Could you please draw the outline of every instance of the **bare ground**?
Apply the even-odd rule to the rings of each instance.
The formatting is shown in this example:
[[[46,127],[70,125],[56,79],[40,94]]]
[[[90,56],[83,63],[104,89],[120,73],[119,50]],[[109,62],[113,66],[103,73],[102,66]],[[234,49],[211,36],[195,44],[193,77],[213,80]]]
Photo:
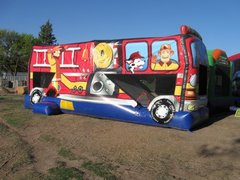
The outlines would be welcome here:
[[[0,129],[0,176],[4,179],[44,179],[49,177],[49,169],[59,166],[61,163],[68,167],[73,167],[81,171],[84,179],[168,179],[231,179],[235,180],[240,179],[240,118],[237,118],[230,114],[220,115],[210,119],[211,123],[192,132],[134,124],[74,115],[65,114],[54,116],[35,115],[29,110],[19,107],[21,112],[27,114],[26,120],[22,126],[17,125],[12,125],[6,117],[7,107],[0,103],[0,125],[2,124],[4,131]],[[107,166],[109,174],[102,175],[91,169],[87,168],[86,163],[96,164],[104,165],[99,167],[103,169]],[[21,148],[12,148],[16,146],[16,142],[21,142]],[[22,160],[27,153],[28,159]],[[15,164],[20,161],[20,165]]]

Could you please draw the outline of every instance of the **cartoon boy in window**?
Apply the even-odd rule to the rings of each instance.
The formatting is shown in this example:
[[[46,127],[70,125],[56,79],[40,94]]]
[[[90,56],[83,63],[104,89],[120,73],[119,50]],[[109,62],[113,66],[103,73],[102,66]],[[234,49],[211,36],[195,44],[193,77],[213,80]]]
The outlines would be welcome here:
[[[170,44],[163,44],[160,48],[159,52],[158,50],[158,54],[160,57],[160,62],[155,54],[152,58],[151,66],[152,70],[174,70],[178,69],[179,65],[175,60],[171,59],[171,57],[174,53],[174,51],[172,49]]]

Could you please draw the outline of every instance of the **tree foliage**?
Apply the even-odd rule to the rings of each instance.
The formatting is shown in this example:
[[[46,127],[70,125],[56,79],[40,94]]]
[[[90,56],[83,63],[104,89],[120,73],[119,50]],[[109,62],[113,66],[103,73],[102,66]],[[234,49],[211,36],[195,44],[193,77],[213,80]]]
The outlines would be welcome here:
[[[40,45],[55,45],[57,41],[54,34],[53,35],[53,30],[52,25],[49,20],[47,22],[40,27],[39,37]]]
[[[22,72],[27,71],[28,64],[28,60],[30,56],[31,50],[33,45],[37,43],[37,39],[33,36],[28,34],[20,34],[14,31],[2,30],[0,30],[0,71],[5,72],[11,72],[12,76],[17,74],[17,72]]]
[[[26,33],[21,34],[14,31],[4,30],[6,29],[0,29],[0,73],[3,72],[11,72],[12,75],[16,75],[18,71],[19,72],[24,72],[28,71],[28,62],[31,54],[32,46],[37,45],[53,45],[56,43],[56,39],[53,33],[52,25],[49,20],[45,24],[40,27],[40,30],[39,37],[37,38],[30,34],[24,34]]]

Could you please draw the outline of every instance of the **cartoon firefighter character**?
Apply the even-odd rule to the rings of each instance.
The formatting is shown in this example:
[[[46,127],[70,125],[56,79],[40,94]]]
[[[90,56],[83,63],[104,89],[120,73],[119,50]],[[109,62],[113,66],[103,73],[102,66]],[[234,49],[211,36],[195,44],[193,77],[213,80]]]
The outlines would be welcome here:
[[[52,84],[50,85],[55,88],[57,92],[61,89],[60,88],[59,82],[61,81],[60,64],[59,59],[62,51],[63,53],[64,49],[64,48],[60,46],[57,46],[52,49],[49,49],[47,54],[49,63],[50,65],[50,72],[55,73],[55,74],[52,80]]]
[[[145,64],[145,61],[141,59],[143,58],[144,58],[144,57],[140,55],[139,51],[132,53],[129,58],[129,59],[126,60],[127,65],[128,64],[127,68],[128,66],[128,70],[130,70],[134,75],[135,71],[139,71],[139,70],[143,69],[143,65]]]
[[[174,53],[174,51],[172,49],[170,44],[163,44],[158,52],[159,58],[160,56],[160,61],[157,60],[157,56],[155,54],[152,58],[152,61],[151,66],[152,70],[174,70],[178,69],[179,65],[175,60],[171,59],[171,57]]]

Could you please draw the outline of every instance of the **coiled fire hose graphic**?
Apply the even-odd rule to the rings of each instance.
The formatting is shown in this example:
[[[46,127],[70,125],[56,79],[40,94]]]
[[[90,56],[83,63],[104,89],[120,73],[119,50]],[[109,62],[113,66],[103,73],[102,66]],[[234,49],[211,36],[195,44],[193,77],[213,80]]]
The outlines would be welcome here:
[[[97,68],[106,68],[110,66],[113,56],[113,52],[111,47],[106,43],[99,43],[94,49],[93,56],[93,60]]]

